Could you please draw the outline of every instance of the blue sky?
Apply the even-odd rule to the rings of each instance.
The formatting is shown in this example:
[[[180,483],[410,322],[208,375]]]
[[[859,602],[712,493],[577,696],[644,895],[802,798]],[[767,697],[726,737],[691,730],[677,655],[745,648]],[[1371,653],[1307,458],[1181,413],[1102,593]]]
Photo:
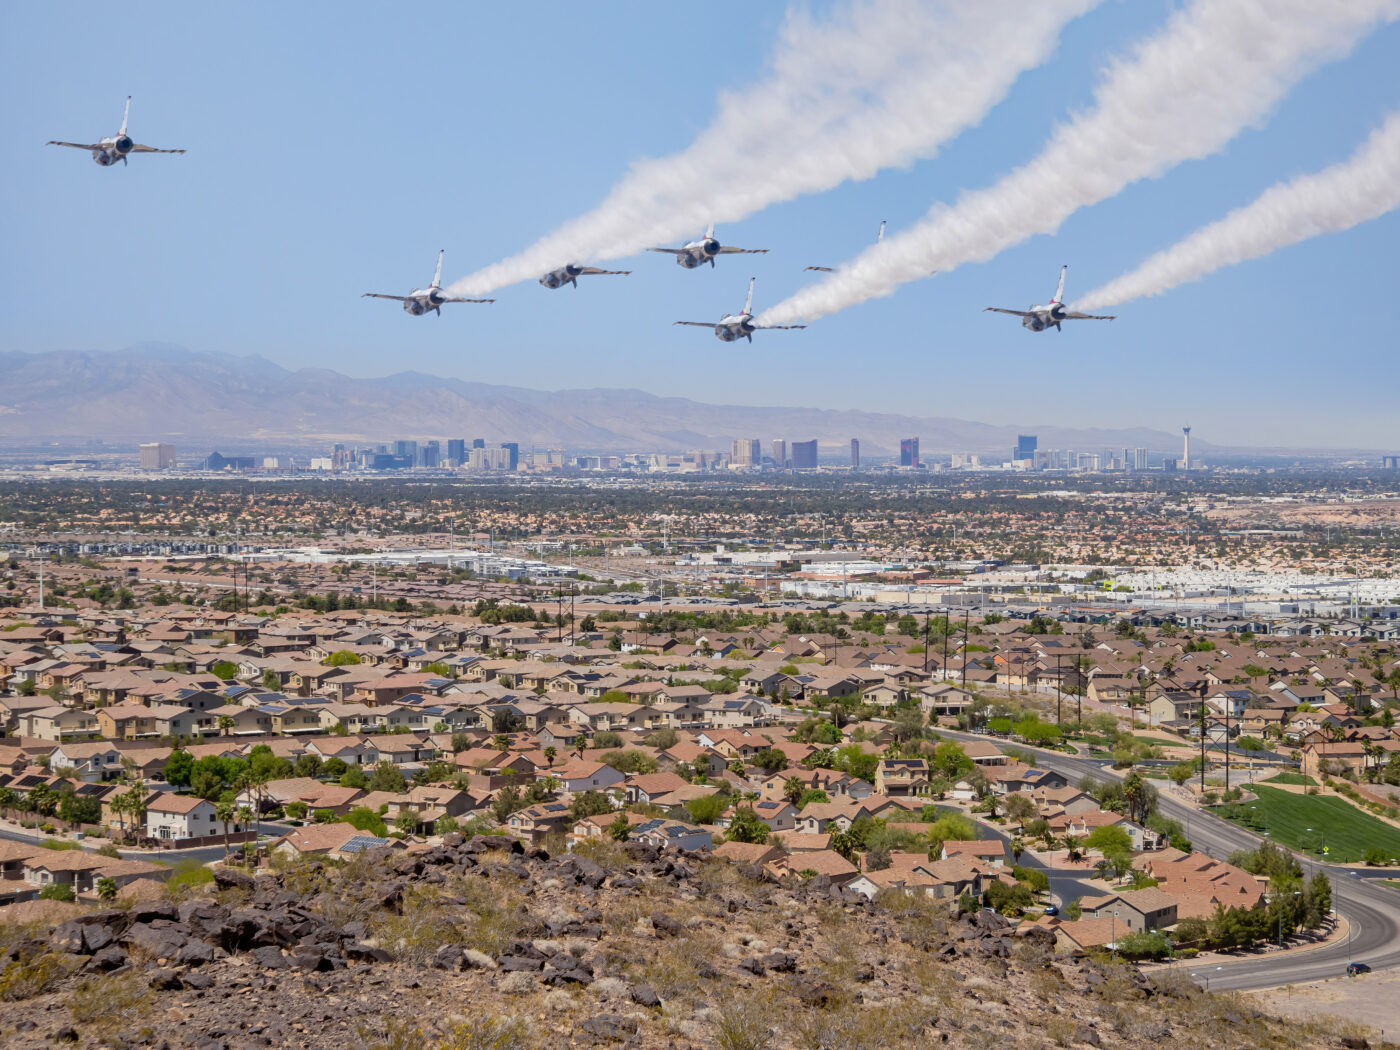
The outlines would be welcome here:
[[[1400,24],[1377,31],[1349,57],[1306,77],[1265,124],[1239,135],[1226,150],[1076,214],[1058,232],[788,333],[769,333],[739,346],[669,322],[713,317],[740,308],[748,276],[758,276],[756,307],[772,304],[806,283],[805,264],[837,264],[868,245],[881,218],[895,231],[1036,155],[1055,121],[1086,105],[1105,61],[1160,25],[1171,5],[1155,0],[1111,0],[1067,28],[1050,62],[1023,75],[1007,99],[930,161],[769,209],[720,232],[729,242],[773,250],[687,273],[659,254],[631,259],[632,275],[550,292],[531,282],[502,290],[495,305],[449,307],[441,318],[410,318],[393,304],[358,298],[366,290],[400,294],[429,280],[437,248],[446,248],[445,282],[512,253],[597,203],[633,161],[682,149],[711,120],[718,94],[758,80],[784,15],[778,4],[449,5],[409,17],[406,9],[354,3],[214,5],[6,5],[0,9],[0,82],[8,100],[0,236],[5,246],[0,349],[113,350],[149,339],[367,376],[410,370],[534,388],[629,387],[717,402],[862,408],[1021,424],[1178,426],[1188,419],[1204,441],[1261,445],[1400,446],[1398,214],[1301,244],[1119,310],[1119,320],[1036,335],[980,308],[1045,302],[1061,262],[1070,263],[1070,300],[1279,181],[1344,159],[1399,101]],[[136,140],[189,154],[136,158],[127,169],[102,170],[83,153],[42,146],[49,137],[88,142],[115,129],[129,93]]]

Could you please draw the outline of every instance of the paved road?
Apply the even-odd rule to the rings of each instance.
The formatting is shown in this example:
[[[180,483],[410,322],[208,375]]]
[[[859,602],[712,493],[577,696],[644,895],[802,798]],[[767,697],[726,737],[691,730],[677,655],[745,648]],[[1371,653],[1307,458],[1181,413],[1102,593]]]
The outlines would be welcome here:
[[[1400,891],[1370,880],[1367,869],[1320,863],[1301,857],[1307,877],[1320,870],[1329,876],[1333,888],[1334,906],[1352,929],[1348,938],[1342,942],[1299,952],[1245,956],[1208,967],[1210,990],[1254,990],[1345,975],[1348,961],[1365,961],[1375,970],[1400,966]],[[1190,807],[1163,794],[1158,805],[1163,813],[1189,827],[1188,836],[1196,850],[1223,861],[1235,850],[1257,848],[1262,837],[1212,815]],[[1086,775],[1117,775],[1103,763],[1034,748],[1025,748],[1037,755],[1037,764],[1067,777],[1073,784]],[[940,731],[955,739],[986,741],[988,737],[945,731]],[[1207,967],[1192,971],[1204,985]]]
[[[223,859],[226,850],[222,844],[212,846],[170,850],[137,849],[119,850],[122,859],[141,860],[149,862],[158,861],[170,864],[191,860],[204,864]],[[33,844],[49,837],[0,827],[0,839]],[[287,829],[275,824],[259,824],[259,832],[281,836]],[[103,840],[80,840],[77,844],[86,851],[94,851]]]

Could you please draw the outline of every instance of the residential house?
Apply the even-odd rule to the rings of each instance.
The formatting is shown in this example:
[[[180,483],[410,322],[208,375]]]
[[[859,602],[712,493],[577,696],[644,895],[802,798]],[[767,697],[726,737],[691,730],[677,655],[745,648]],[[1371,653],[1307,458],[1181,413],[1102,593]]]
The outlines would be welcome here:
[[[220,827],[216,818],[216,809],[213,803],[194,795],[184,795],[162,792],[146,804],[145,829],[148,836],[164,840],[197,838],[218,834]]]

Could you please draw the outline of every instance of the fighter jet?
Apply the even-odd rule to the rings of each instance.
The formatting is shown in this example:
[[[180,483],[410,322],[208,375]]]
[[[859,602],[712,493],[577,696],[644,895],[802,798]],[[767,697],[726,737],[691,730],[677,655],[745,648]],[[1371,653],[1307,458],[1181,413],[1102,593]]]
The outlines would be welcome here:
[[[834,268],[823,266],[808,266],[803,269],[809,271],[827,272],[828,273],[834,272]],[[877,236],[877,244],[882,242],[886,225],[886,221],[882,220],[880,224]]]
[[[752,343],[752,333],[757,330],[768,329],[803,329],[806,325],[759,325],[754,323],[751,311],[754,283],[754,278],[751,278],[744,310],[736,315],[726,315],[716,322],[676,321],[675,325],[682,325],[713,328],[716,336],[722,341],[731,342],[743,337]]]
[[[539,283],[549,289],[556,289],[566,285],[572,285],[577,288],[576,278],[580,276],[591,275],[630,275],[631,271],[613,271],[592,267],[580,266],[572,263],[545,274],[539,279]]]
[[[648,248],[649,251],[673,254],[678,265],[688,269],[694,269],[707,261],[713,268],[716,256],[723,254],[766,254],[768,249],[745,249],[724,245],[714,238],[714,227],[712,222],[702,239],[690,242],[679,248]]]
[[[51,140],[47,144],[83,149],[91,151],[93,160],[101,166],[113,166],[119,159],[125,166],[130,153],[160,153],[183,154],[187,151],[183,149],[160,149],[134,143],[127,133],[131,97],[127,96],[121,128],[114,136],[104,137],[95,144],[83,144],[63,141]]]
[[[475,299],[450,297],[443,294],[440,287],[443,251],[440,249],[433,281],[427,289],[414,289],[406,296],[398,296],[376,293],[363,293],[362,297],[370,297],[400,301],[405,311],[414,316],[421,316],[430,311],[435,312],[440,318],[440,306],[446,303],[493,303],[495,299]]]
[[[1057,331],[1061,331],[1061,322],[1065,320],[1084,319],[1096,319],[1113,320],[1116,315],[1091,315],[1065,310],[1062,297],[1067,265],[1061,267],[1059,280],[1055,295],[1047,305],[1032,305],[1028,311],[989,307],[985,311],[999,312],[1021,317],[1023,326],[1031,331],[1039,332],[1053,326]]]

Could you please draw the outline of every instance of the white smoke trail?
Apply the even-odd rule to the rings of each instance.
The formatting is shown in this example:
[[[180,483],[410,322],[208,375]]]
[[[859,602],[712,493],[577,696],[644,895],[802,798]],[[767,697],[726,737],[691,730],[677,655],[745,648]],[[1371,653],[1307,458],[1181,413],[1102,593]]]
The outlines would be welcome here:
[[[1044,0],[1028,6],[1019,0],[850,0],[838,15],[819,25],[803,14],[791,13],[779,38],[770,75],[744,92],[722,96],[715,121],[687,149],[668,157],[640,162],[615,186],[603,203],[516,255],[460,279],[447,289],[454,295],[479,296],[570,262],[613,260],[679,238],[694,238],[710,223],[735,222],[767,206],[932,156],[942,144],[977,122],[1006,95],[1019,74],[1044,62],[1055,48],[1061,27],[1103,0]]]
[[[1343,56],[1379,22],[1400,17],[1400,0],[1193,0],[1123,60],[1113,62],[1095,93],[1095,107],[1058,127],[1039,156],[986,189],[964,195],[953,208],[936,207],[923,222],[862,253],[827,279],[800,292],[762,314],[759,323],[786,323],[818,317],[894,291],[900,284],[971,261],[984,260],[1036,233],[1052,233],[1075,210],[1111,197],[1138,179],[1160,176],[1180,162],[1213,154],[1247,125],[1263,119],[1297,80],[1325,61]]]
[[[1400,207],[1400,111],[1394,112],[1349,159],[1316,173],[1273,186],[1256,199],[1143,262],[1139,267],[1087,294],[1075,307],[1081,310],[1097,309],[1166,291],[1182,283],[1193,281],[1219,269],[1264,256],[1278,249],[1323,234],[1343,231]]]

